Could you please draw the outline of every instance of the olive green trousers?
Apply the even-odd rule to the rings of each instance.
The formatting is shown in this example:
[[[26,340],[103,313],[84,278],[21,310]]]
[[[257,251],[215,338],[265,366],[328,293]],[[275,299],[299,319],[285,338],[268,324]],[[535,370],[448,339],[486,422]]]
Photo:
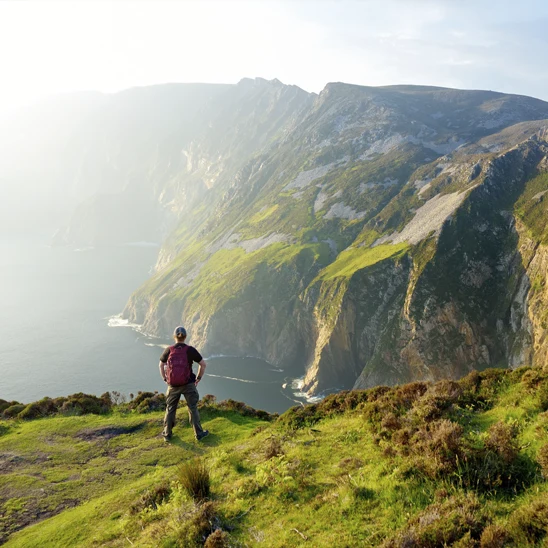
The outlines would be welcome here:
[[[164,418],[164,427],[163,436],[171,436],[173,427],[175,425],[176,413],[181,396],[184,396],[188,407],[189,420],[196,437],[202,434],[203,430],[200,421],[199,413],[197,406],[199,399],[199,395],[195,384],[193,382],[182,386],[168,386],[166,397],[166,412]]]

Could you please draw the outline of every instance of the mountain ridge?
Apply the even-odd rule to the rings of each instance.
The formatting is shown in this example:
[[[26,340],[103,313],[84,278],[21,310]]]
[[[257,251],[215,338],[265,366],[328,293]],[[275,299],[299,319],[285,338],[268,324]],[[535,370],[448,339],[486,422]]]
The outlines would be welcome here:
[[[318,96],[280,82],[256,79],[222,87],[194,85],[182,99],[170,87],[159,116],[154,100],[159,89],[130,91],[109,106],[112,117],[98,117],[98,134],[106,144],[98,148],[92,141],[78,140],[74,158],[88,158],[79,179],[89,194],[70,223],[57,235],[57,242],[92,245],[135,238],[163,242],[154,276],[130,298],[123,315],[153,335],[168,337],[174,324],[186,324],[195,343],[209,353],[253,354],[304,377],[303,388],[312,394],[346,387],[461,376],[473,368],[533,363],[544,352],[546,336],[540,308],[547,298],[542,270],[547,249],[541,241],[548,102],[516,95],[420,86],[369,87],[330,82]],[[532,208],[521,202],[533,186],[541,196]],[[138,207],[122,209],[126,196],[139,197]]]

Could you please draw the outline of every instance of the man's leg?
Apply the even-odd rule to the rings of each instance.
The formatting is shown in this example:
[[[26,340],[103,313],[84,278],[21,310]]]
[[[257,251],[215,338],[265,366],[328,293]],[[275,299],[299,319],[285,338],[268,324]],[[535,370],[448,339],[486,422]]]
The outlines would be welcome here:
[[[166,397],[166,412],[164,418],[164,429],[163,433],[164,437],[170,438],[172,434],[172,430],[175,422],[176,413],[181,394],[181,387],[174,387],[168,386]]]
[[[199,395],[196,387],[194,383],[189,383],[183,387],[183,394],[187,403],[189,416],[189,420],[193,428],[194,432],[196,438],[200,438],[204,432],[201,425],[200,420],[199,412],[197,408],[197,405],[199,401]]]

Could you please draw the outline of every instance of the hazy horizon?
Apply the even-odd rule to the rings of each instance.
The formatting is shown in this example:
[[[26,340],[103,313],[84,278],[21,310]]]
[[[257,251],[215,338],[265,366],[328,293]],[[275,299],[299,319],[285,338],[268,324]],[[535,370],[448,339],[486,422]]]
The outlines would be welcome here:
[[[0,115],[48,96],[82,91],[114,93],[130,88],[171,83],[236,83],[243,77],[277,79],[317,94],[329,81],[374,86],[406,84],[489,90],[547,99],[548,61],[534,52],[544,50],[548,40],[544,32],[548,16],[548,7],[538,0],[527,0],[517,5],[508,1],[498,2],[494,10],[492,2],[460,2],[420,0],[352,1],[295,2],[266,0],[261,2],[208,0],[204,2],[58,2],[0,2],[0,46],[4,85],[0,93]]]

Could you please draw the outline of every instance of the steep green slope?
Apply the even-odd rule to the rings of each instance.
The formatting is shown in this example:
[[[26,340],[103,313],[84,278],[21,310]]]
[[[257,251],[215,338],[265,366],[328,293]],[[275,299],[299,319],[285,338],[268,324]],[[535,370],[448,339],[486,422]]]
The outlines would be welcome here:
[[[217,406],[207,397],[200,410],[212,435],[200,444],[194,442],[185,419],[177,426],[173,445],[165,445],[158,436],[161,412],[140,413],[120,406],[106,416],[55,416],[29,421],[3,420],[0,447],[4,464],[2,478],[2,524],[6,532],[25,527],[10,536],[6,546],[242,546],[246,545],[285,546],[402,546],[544,546],[548,538],[548,374],[540,369],[521,368],[514,371],[494,370],[471,374],[458,382],[418,383],[331,395],[319,404],[291,409],[272,424],[233,402]],[[182,486],[181,464],[203,462],[209,471],[211,491],[207,501],[193,500]]]

